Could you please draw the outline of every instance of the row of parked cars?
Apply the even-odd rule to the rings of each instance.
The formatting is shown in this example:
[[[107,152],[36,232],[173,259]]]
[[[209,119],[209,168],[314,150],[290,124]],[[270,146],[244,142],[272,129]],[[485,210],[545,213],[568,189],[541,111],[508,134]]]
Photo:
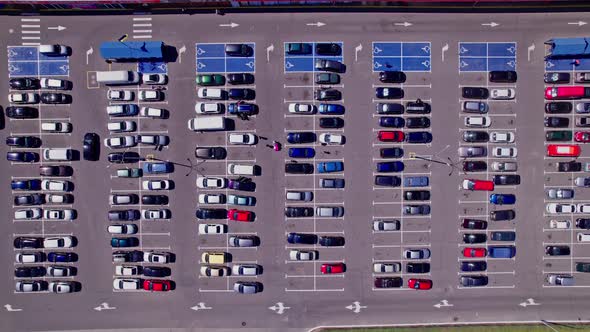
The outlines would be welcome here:
[[[501,224],[494,222],[514,220],[517,212],[512,208],[503,208],[506,206],[510,207],[516,205],[516,194],[492,192],[505,186],[520,185],[520,176],[512,173],[518,170],[517,158],[518,152],[515,146],[516,137],[515,131],[490,129],[493,119],[503,120],[503,117],[492,118],[489,114],[493,108],[499,108],[500,104],[485,101],[489,99],[508,100],[515,98],[515,89],[511,87],[492,87],[462,87],[461,92],[462,101],[461,109],[464,114],[463,123],[466,129],[462,134],[463,143],[458,150],[459,157],[464,159],[462,163],[462,170],[469,178],[462,180],[462,189],[472,191],[490,191],[486,204],[495,207],[486,219],[481,218],[467,217],[460,220],[461,240],[467,246],[462,249],[459,265],[460,274],[459,283],[460,287],[479,287],[488,285],[488,265],[485,257],[509,259],[516,255],[516,248],[513,244],[516,239],[516,233],[511,230],[502,230],[492,226]],[[517,73],[513,71],[490,71],[487,76],[490,84],[511,84],[517,82]],[[499,173],[491,175],[491,179],[473,179],[471,175],[486,174],[491,171]],[[469,204],[470,208],[477,206],[474,204]],[[490,162],[490,157],[496,160]],[[490,143],[495,144],[490,148]]]

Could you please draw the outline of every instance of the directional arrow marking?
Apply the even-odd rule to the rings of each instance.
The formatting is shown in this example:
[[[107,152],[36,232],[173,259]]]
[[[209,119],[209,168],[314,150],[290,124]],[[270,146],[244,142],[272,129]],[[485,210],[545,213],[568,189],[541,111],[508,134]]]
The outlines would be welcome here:
[[[16,312],[21,311],[24,309],[18,308],[13,308],[12,305],[8,304],[5,304],[4,306],[6,310],[7,311],[12,312]]]
[[[272,44],[266,48],[267,54],[267,62],[271,61],[270,60],[270,52],[274,51],[274,44]]]
[[[583,21],[580,21],[576,22],[568,22],[568,25],[575,25],[582,26],[587,24],[588,23]]]
[[[520,303],[519,305],[523,307],[532,306],[536,306],[540,305],[540,303],[536,303],[533,298],[529,298],[524,302]]]
[[[61,31],[66,29],[67,28],[62,26],[59,26],[55,27],[48,27],[49,30],[56,30]]]
[[[207,307],[204,302],[200,302],[195,306],[189,308],[196,311],[201,310],[208,310],[213,308],[211,307]]]
[[[101,312],[99,311],[106,310],[113,310],[117,308],[115,307],[110,307],[108,303],[107,302],[104,302],[99,305],[99,306],[92,308],[95,310]]]
[[[453,304],[451,304],[446,300],[441,300],[441,302],[434,305],[434,307],[441,309],[439,308],[443,307],[453,307]]]
[[[308,23],[305,25],[310,26],[314,26],[321,27],[327,24],[324,23],[322,22],[317,21],[319,22],[315,23]]]
[[[500,24],[493,22],[489,23],[483,23],[480,25],[494,27],[501,25]]]
[[[444,63],[445,59],[445,51],[446,53],[449,49],[449,45],[447,44],[446,44],[442,47],[442,60]]]
[[[533,44],[529,46],[527,50],[528,50],[527,57],[528,57],[528,61],[530,61],[531,57],[531,51],[532,53],[535,49],[535,45],[533,42]]]
[[[220,27],[227,27],[234,28],[239,26],[239,24],[232,22],[228,24],[219,24]]]
[[[185,51],[186,53],[186,47],[184,44],[179,50],[179,63],[183,62],[182,61],[182,55]]]
[[[413,25],[413,24],[408,22],[404,22],[402,23],[394,23],[394,25],[398,26],[402,26],[407,27]]]
[[[276,304],[268,308],[271,310],[276,312],[277,314],[281,315],[286,311],[284,310],[290,309],[290,307],[286,307],[282,302],[277,302]]]
[[[89,55],[93,54],[93,47],[92,47],[86,51],[86,63],[88,66],[89,62]]]
[[[358,52],[362,51],[363,47],[362,48],[362,44],[359,44],[359,45],[355,47],[355,62],[358,61]]]
[[[354,304],[352,304],[348,306],[346,306],[346,309],[348,309],[354,312],[355,313],[360,313],[361,309],[367,308],[367,306],[362,306],[361,307],[360,302],[356,301],[352,303]]]

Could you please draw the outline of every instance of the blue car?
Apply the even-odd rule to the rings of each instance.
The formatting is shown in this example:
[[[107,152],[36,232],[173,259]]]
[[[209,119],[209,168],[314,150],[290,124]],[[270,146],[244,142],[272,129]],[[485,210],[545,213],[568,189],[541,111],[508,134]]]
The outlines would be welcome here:
[[[173,164],[169,162],[147,162],[142,165],[142,169],[144,173],[149,174],[160,174],[169,173],[173,172],[174,168]]]
[[[379,120],[379,125],[382,127],[387,127],[400,128],[404,127],[405,123],[405,120],[401,117],[380,117]]]
[[[230,99],[239,100],[251,100],[255,98],[255,92],[253,89],[241,88],[231,88],[233,89],[229,89],[229,93],[228,94]]]
[[[315,150],[312,148],[289,148],[288,153],[290,158],[313,158],[315,155]]]
[[[47,261],[52,262],[73,262],[77,261],[77,256],[75,253],[69,252],[50,252],[47,257]]]
[[[288,243],[295,244],[306,244],[313,245],[317,243],[318,239],[317,235],[313,234],[301,233],[289,233],[287,239]]]
[[[504,258],[508,259],[514,257],[516,253],[516,248],[513,246],[494,246],[492,247],[488,247],[488,253],[489,257],[496,258]]]
[[[11,185],[11,189],[14,190],[41,190],[41,180],[37,179],[33,179],[29,180],[12,180]]]
[[[239,113],[248,115],[252,115],[256,113],[257,113],[257,105],[248,103],[232,103],[228,105],[228,112],[231,114],[239,114]]]
[[[499,205],[506,204],[515,204],[516,200],[516,198],[514,194],[491,194],[489,200],[490,203]]]
[[[377,163],[376,170],[377,168],[377,172],[402,172],[404,169],[404,163],[400,161],[396,161],[392,162],[381,162]]]
[[[25,151],[11,151],[7,152],[7,159],[8,161],[19,162],[35,162],[39,160],[39,156],[37,153]]]
[[[337,104],[320,104],[318,108],[318,112],[321,114],[332,115],[341,115],[345,113],[345,109],[343,105]]]
[[[138,245],[139,244],[139,240],[137,238],[133,237],[128,237],[126,238],[112,238],[111,241],[111,246],[114,247],[133,247]]]
[[[424,187],[429,185],[429,180],[428,176],[411,176],[413,177],[408,177],[404,178],[404,186],[409,187]]]
[[[428,132],[411,132],[406,134],[405,141],[408,143],[428,143],[432,142],[432,138],[433,138],[432,134]]]
[[[325,173],[338,172],[343,171],[344,167],[344,166],[343,162],[339,161],[331,161],[327,162],[321,162],[317,164],[317,169],[319,173]]]

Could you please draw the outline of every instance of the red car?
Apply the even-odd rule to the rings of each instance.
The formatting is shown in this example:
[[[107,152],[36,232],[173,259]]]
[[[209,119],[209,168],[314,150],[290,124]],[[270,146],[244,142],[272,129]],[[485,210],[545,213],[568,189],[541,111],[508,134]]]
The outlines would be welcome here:
[[[577,145],[556,145],[552,144],[547,146],[547,156],[558,157],[577,157],[580,155],[581,151],[580,147]]]
[[[487,250],[484,248],[476,248],[468,247],[463,249],[463,256],[466,257],[485,257],[487,253]]]
[[[410,278],[408,281],[408,287],[413,289],[420,290],[428,290],[432,288],[432,281],[428,279],[418,279]]]
[[[590,132],[575,132],[574,139],[577,142],[585,143],[589,143],[590,141]]]
[[[324,274],[328,274],[343,273],[345,270],[345,265],[342,263],[329,263],[325,264],[321,264],[321,273]]]
[[[234,209],[230,209],[229,211],[228,209],[227,217],[229,220],[245,222],[250,222],[254,220],[254,213],[250,211],[240,210]]]
[[[545,99],[551,100],[560,99],[577,99],[582,98],[586,96],[586,88],[582,86],[560,86],[558,87],[549,87],[545,89]]]
[[[147,291],[157,291],[159,292],[164,291],[168,291],[171,289],[171,285],[170,281],[166,280],[161,280],[149,279],[143,281],[143,289]]]
[[[379,141],[386,142],[403,142],[405,137],[404,133],[401,131],[379,131],[378,133],[378,137]]]
[[[462,188],[466,190],[474,190],[489,191],[493,191],[494,189],[494,182],[485,180],[465,179],[462,184]]]

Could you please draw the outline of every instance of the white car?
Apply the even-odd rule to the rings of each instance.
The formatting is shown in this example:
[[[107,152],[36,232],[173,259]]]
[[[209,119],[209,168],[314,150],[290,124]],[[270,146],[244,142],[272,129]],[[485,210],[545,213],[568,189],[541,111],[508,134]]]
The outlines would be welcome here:
[[[142,79],[143,83],[152,85],[155,84],[166,84],[167,80],[167,76],[164,74],[142,74]]]
[[[517,148],[511,147],[494,147],[492,150],[492,154],[494,157],[501,158],[508,158],[512,157],[513,158],[517,157]]]
[[[132,91],[128,90],[110,90],[107,92],[107,96],[108,100],[119,101],[130,101],[134,99],[134,94]]]
[[[55,266],[51,266],[47,267],[47,273],[49,276],[58,277],[66,277],[74,275],[75,271],[73,267],[67,266],[59,266],[53,265]]]
[[[575,192],[573,189],[565,188],[551,188],[546,191],[546,194],[549,199],[572,199],[574,198]]]
[[[171,258],[171,254],[164,252],[144,252],[144,260],[145,262],[156,263],[169,263]]]
[[[20,209],[15,211],[14,214],[14,219],[17,220],[23,220],[40,219],[42,215],[42,210],[39,208],[29,208],[27,209]]]
[[[230,275],[231,271],[228,267],[224,266],[207,266],[205,265],[200,267],[200,274],[201,276],[212,277],[221,277]]]
[[[546,210],[548,213],[555,214],[568,214],[575,213],[576,211],[576,206],[573,204],[550,203],[546,205]]]
[[[148,209],[144,210],[141,210],[141,214],[145,220],[153,220],[166,219],[170,219],[171,215],[171,211],[167,209]]]
[[[225,204],[226,200],[226,198],[225,194],[199,194],[198,198],[198,202],[201,204]]]
[[[198,227],[198,233],[201,234],[222,234],[227,233],[227,226],[223,224],[199,224]]]
[[[288,109],[290,113],[295,113],[312,114],[316,112],[316,106],[311,104],[306,104],[293,103],[289,104]]]
[[[160,108],[146,107],[141,107],[139,114],[139,115],[143,117],[158,118],[165,118],[165,110]]]
[[[113,234],[136,234],[138,231],[138,226],[134,224],[116,224],[114,225],[109,225],[107,228],[108,233]]]
[[[137,195],[133,194],[112,194],[114,195],[109,195],[109,204],[114,205],[133,204],[137,199]]]
[[[401,264],[396,262],[392,262],[390,263],[374,263],[373,266],[373,272],[378,273],[396,273],[401,271]]]
[[[574,181],[575,185],[578,187],[590,187],[590,177],[576,177]]]
[[[197,91],[197,96],[202,99],[217,100],[223,100],[227,99],[227,92],[224,90],[217,88],[199,88]]]
[[[239,145],[253,145],[257,143],[257,136],[251,133],[231,133],[228,135],[228,139],[230,144]]]
[[[377,220],[373,221],[373,230],[376,231],[395,231],[400,230],[400,224],[399,220]]]
[[[489,127],[491,124],[491,118],[488,116],[469,116],[464,118],[464,125],[468,127],[478,127],[476,128]]]
[[[141,267],[140,266],[116,265],[115,268],[115,275],[122,276],[129,276],[140,275],[141,271]]]
[[[577,209],[576,207],[577,213],[586,214],[590,213],[590,204],[577,204]]]
[[[76,217],[76,211],[72,209],[47,209],[43,211],[44,215],[44,218],[50,220],[61,220],[70,221],[75,219]]]
[[[75,291],[75,286],[74,282],[68,281],[50,281],[49,284],[48,289],[53,292],[56,293],[60,294],[65,293],[70,293]]]
[[[139,92],[139,100],[142,101],[158,101],[162,100],[163,95],[160,91],[156,90],[143,90]]]
[[[321,133],[319,137],[319,140],[321,143],[333,145],[340,145],[344,144],[345,139],[343,135],[337,134],[325,133]]]
[[[227,187],[228,182],[226,178],[216,177],[197,177],[196,184],[198,188],[207,189],[222,189]]]
[[[113,281],[113,289],[118,290],[136,290],[141,289],[141,279],[133,279],[115,278]]]
[[[135,131],[137,126],[136,125],[135,121],[122,121],[118,122],[110,122],[106,125],[109,131],[114,133],[123,132],[131,132]]]
[[[41,188],[44,190],[53,191],[69,191],[71,187],[70,182],[66,180],[42,180],[41,184]]]
[[[491,99],[507,100],[514,99],[515,97],[515,90],[511,88],[500,88],[498,89],[492,89],[490,95]]]
[[[10,103],[21,104],[34,104],[39,103],[39,95],[35,93],[29,92],[27,93],[12,93],[8,95],[8,99]]]
[[[172,183],[168,180],[146,180],[142,182],[142,188],[145,190],[166,190],[170,189]]]
[[[69,52],[69,50],[68,46],[58,44],[48,45],[39,45],[38,47],[39,53],[43,54],[47,56],[68,56]]]
[[[41,125],[41,130],[45,132],[62,133],[70,133],[72,130],[72,124],[69,122],[42,122]]]
[[[72,237],[70,236],[61,236],[59,237],[53,237],[45,238],[43,242],[43,247],[46,248],[68,248],[72,247],[74,242]]]
[[[137,138],[137,142],[140,143],[149,145],[162,146],[166,146],[170,143],[170,139],[169,136],[165,135],[138,135]]]
[[[73,198],[73,196],[69,194],[47,194],[45,195],[46,201],[47,203],[60,204],[69,204]]]
[[[515,171],[519,168],[518,167],[516,162],[493,162],[491,166],[492,170],[497,171],[504,172]]]
[[[570,227],[570,221],[568,220],[550,220],[549,227],[553,229],[569,229]]]
[[[232,274],[235,275],[255,276],[261,273],[261,269],[259,265],[255,264],[234,264],[232,267]]]
[[[319,257],[319,252],[314,250],[290,250],[289,255],[290,260],[299,261],[306,261],[317,260]]]
[[[515,137],[514,133],[510,132],[492,132],[490,135],[490,142],[495,143],[512,143],[515,141]]]
[[[45,288],[47,284],[45,282],[41,281],[25,280],[20,280],[22,281],[17,281],[15,284],[15,291],[18,292],[28,293],[33,292],[40,292],[46,290]]]
[[[22,253],[17,253],[15,256],[15,262],[20,263],[36,263],[41,262],[43,261],[43,257],[41,253],[42,252],[24,252]]]
[[[113,137],[104,139],[104,144],[106,147],[113,148],[123,148],[132,147],[136,145],[137,143],[134,136],[120,136],[118,137]]]
[[[42,89],[68,90],[71,85],[71,82],[66,80],[47,78],[41,78],[40,81],[40,85]]]
[[[195,104],[195,112],[198,114],[219,114],[223,113],[224,109],[224,108],[223,104],[219,103],[207,103],[199,102]]]

